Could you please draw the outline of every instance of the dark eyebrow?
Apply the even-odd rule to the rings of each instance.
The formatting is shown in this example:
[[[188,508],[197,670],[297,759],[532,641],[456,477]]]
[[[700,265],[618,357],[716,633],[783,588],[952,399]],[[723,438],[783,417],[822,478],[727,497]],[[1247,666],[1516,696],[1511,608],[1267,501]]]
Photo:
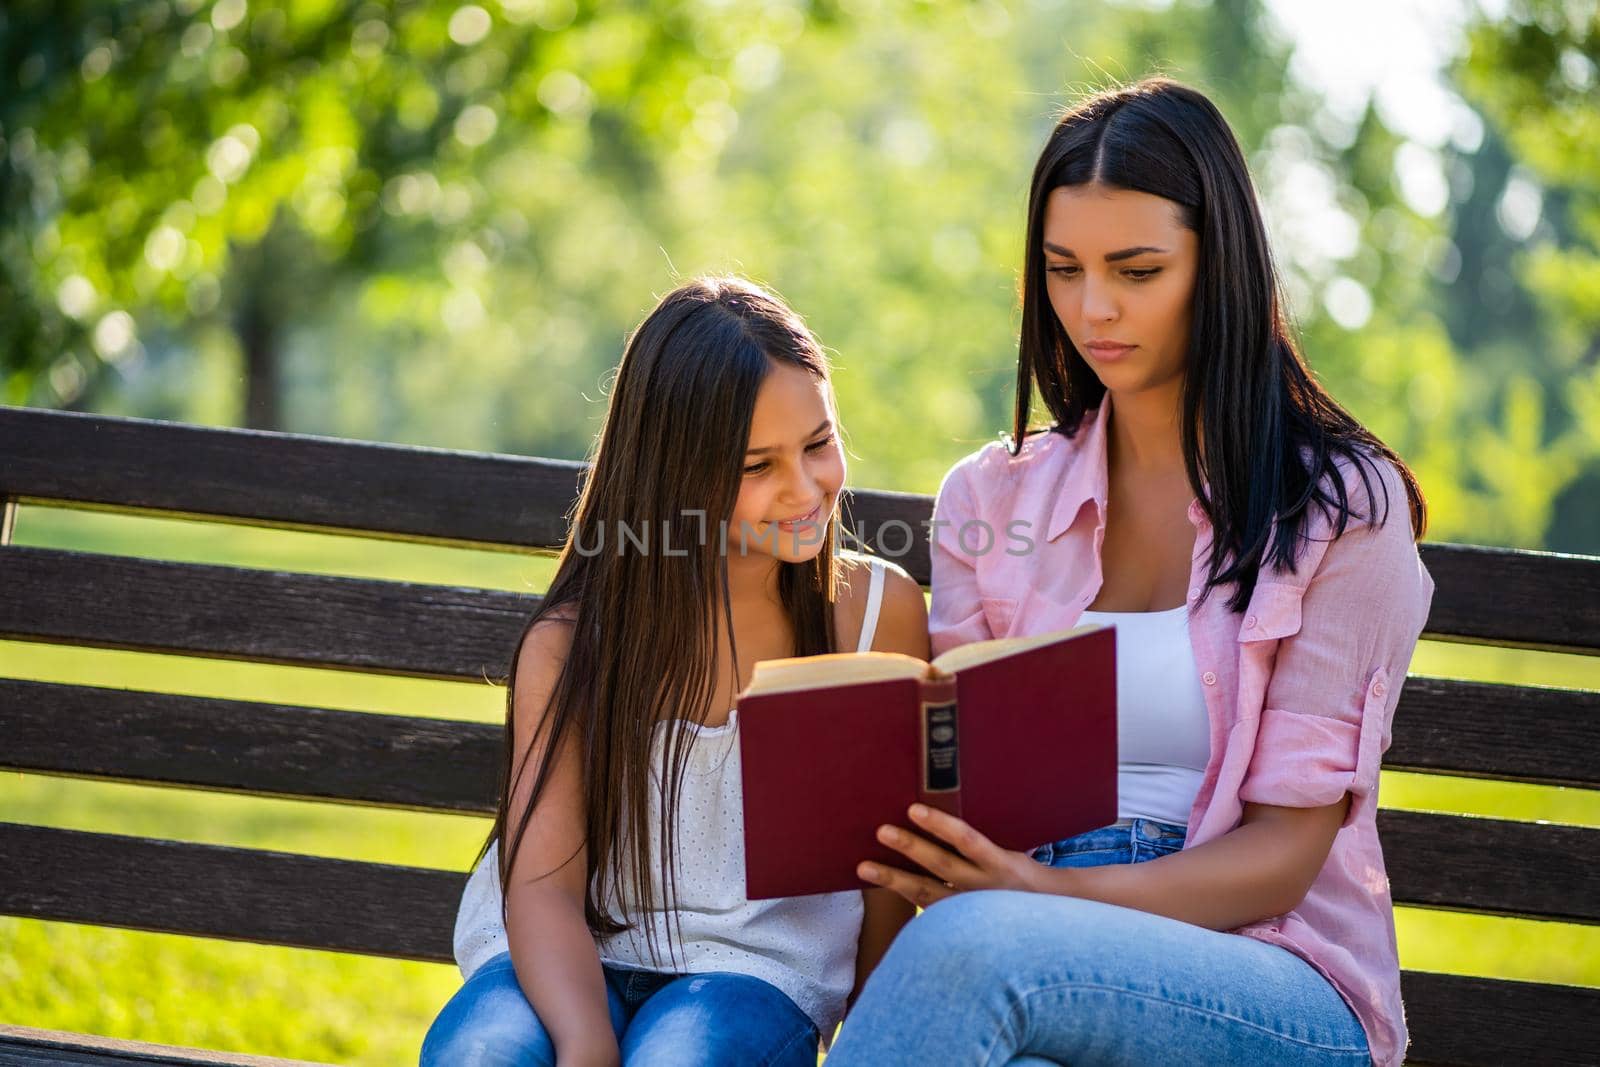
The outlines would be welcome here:
[[[1117,262],[1148,253],[1167,253],[1168,249],[1152,246],[1137,246],[1105,254],[1106,262]],[[1064,257],[1077,258],[1076,254],[1070,250],[1053,244],[1049,242],[1044,242],[1043,246],[1045,250]]]
[[[806,436],[807,440],[815,437],[832,427],[831,419],[825,419],[819,426]],[[759,448],[746,449],[746,455],[758,454],[776,451],[782,446],[775,445]]]

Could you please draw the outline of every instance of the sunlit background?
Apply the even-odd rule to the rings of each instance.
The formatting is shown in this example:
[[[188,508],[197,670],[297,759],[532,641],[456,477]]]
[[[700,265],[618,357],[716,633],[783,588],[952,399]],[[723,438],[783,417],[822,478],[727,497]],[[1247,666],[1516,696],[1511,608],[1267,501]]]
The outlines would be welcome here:
[[[704,271],[740,271],[777,288],[832,352],[855,484],[930,493],[950,464],[1006,427],[1027,177],[1052,116],[1084,90],[1162,72],[1206,89],[1234,125],[1252,162],[1307,355],[1330,389],[1413,464],[1431,504],[1430,539],[1600,553],[1600,6],[1591,0],[1470,3],[1460,0],[916,3],[907,0],[399,3],[316,0],[12,1],[0,9],[0,402],[568,458],[586,454],[625,333],[676,280]],[[451,968],[0,918],[0,1020],[171,1042],[375,1065],[413,1060],[426,1022],[459,980]],[[0,817],[28,822],[464,869],[487,826],[478,820],[4,775]],[[538,559],[22,507],[17,543],[505,588],[541,589],[549,568]],[[500,696],[488,687],[0,642],[0,675],[493,721]],[[1594,929],[1402,909],[1401,956],[1408,967],[1600,985],[1600,942]],[[1387,774],[1385,803],[1600,826],[1600,801],[1583,792]],[[1416,672],[1600,689],[1600,666],[1585,658],[1423,645]]]

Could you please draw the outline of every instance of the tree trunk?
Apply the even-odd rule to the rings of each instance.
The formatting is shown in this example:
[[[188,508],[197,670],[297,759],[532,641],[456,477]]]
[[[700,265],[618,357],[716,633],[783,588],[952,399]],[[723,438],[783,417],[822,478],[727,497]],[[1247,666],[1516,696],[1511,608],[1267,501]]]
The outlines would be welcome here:
[[[236,318],[235,328],[244,359],[245,373],[244,423],[250,429],[277,430],[282,428],[280,399],[281,395],[280,351],[281,335],[279,326],[261,300],[260,290],[253,288]]]

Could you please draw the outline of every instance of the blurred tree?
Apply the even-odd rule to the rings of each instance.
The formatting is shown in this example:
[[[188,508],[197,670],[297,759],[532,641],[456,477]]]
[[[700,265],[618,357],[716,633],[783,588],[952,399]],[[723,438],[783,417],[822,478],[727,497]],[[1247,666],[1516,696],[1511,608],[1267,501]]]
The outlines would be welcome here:
[[[1467,96],[1486,115],[1515,158],[1502,181],[1489,187],[1498,231],[1506,235],[1513,252],[1503,258],[1504,288],[1514,279],[1533,297],[1547,325],[1521,356],[1541,367],[1561,417],[1553,422],[1540,464],[1558,463],[1570,476],[1552,503],[1546,540],[1551,548],[1600,553],[1600,106],[1600,5],[1592,0],[1515,0],[1500,19],[1481,19],[1469,35],[1469,48],[1456,67],[1456,76]]]
[[[369,279],[410,279],[407,289],[437,289],[484,268],[506,236],[506,205],[486,194],[484,175],[530,163],[527,152],[572,136],[562,123],[581,123],[591,151],[585,182],[633,193],[651,184],[657,152],[687,118],[675,105],[690,80],[719,66],[706,47],[711,13],[694,4],[580,5],[573,0],[503,0],[492,13],[483,6],[421,0],[392,4],[296,0],[127,0],[114,4],[25,0],[0,12],[0,67],[14,80],[0,95],[0,294],[11,311],[0,319],[5,401],[90,404],[109,371],[136,366],[149,352],[142,335],[160,329],[203,342],[210,326],[230,329],[243,363],[245,423],[263,428],[282,426],[282,358],[291,332],[325,319],[333,303],[370,293]],[[420,310],[461,326],[479,316],[471,295],[411,293]]]
[[[141,414],[564,456],[584,454],[623,335],[659,293],[684,274],[739,269],[775,286],[805,315],[836,354],[838,391],[858,483],[930,491],[949,464],[1006,425],[1015,348],[1016,280],[1029,171],[1049,124],[1079,90],[1162,71],[1205,88],[1235,125],[1261,187],[1282,271],[1312,364],[1339,397],[1414,463],[1431,498],[1434,537],[1537,545],[1582,465],[1578,416],[1600,391],[1569,388],[1573,365],[1532,293],[1543,285],[1511,260],[1578,217],[1552,179],[1534,177],[1520,143],[1491,127],[1476,143],[1420,147],[1389,129],[1375,109],[1347,123],[1287,74],[1291,48],[1257,0],[1021,0],[932,5],[903,0],[661,0],[606,6],[556,0],[334,4],[327,0],[130,0],[114,5],[15,3],[0,19],[0,118],[0,291],[21,313],[0,318],[5,399]],[[1545,206],[1531,237],[1505,229],[1531,184]],[[1450,179],[1437,203],[1420,204],[1408,188],[1418,167]]]

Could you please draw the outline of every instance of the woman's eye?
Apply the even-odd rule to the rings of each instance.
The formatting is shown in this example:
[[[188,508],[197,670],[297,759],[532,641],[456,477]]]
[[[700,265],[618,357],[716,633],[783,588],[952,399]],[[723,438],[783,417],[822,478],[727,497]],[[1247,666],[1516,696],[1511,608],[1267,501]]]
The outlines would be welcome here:
[[[1135,281],[1144,281],[1160,273],[1160,268],[1136,268],[1125,271],[1126,276]]]
[[[1075,277],[1079,272],[1079,268],[1075,266],[1059,265],[1046,267],[1047,273],[1056,274],[1066,277]]]

